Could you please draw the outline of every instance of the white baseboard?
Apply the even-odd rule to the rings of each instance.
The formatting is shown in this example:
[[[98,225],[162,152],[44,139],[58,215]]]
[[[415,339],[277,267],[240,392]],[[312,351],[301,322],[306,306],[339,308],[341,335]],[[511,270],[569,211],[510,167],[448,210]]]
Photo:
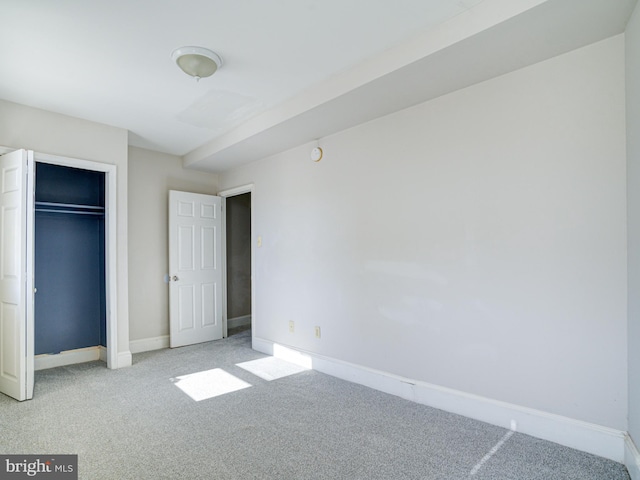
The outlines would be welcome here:
[[[167,348],[169,348],[169,335],[165,335],[161,336],[143,339],[130,341],[130,352],[133,354],[156,350]]]
[[[36,371],[63,366],[99,360],[108,363],[107,349],[102,346],[97,346],[61,352],[57,354],[48,354],[36,355],[34,358],[34,368]],[[131,352],[119,352],[117,356],[117,366],[112,366],[108,365],[109,368],[124,368],[132,365],[132,359]]]
[[[106,348],[99,346],[60,352],[57,354],[48,354],[36,355],[34,358],[34,368],[36,371],[63,366],[100,360],[106,361]],[[105,352],[103,359],[102,350],[103,348]]]
[[[640,452],[637,447],[630,435],[627,435],[625,439],[625,454],[624,463],[629,473],[632,480],[640,480]]]
[[[117,359],[117,366],[114,368],[123,368],[132,366],[133,362],[132,361],[132,354],[129,350],[125,352],[118,352]]]
[[[406,378],[293,348],[276,344],[267,340],[254,337],[252,345],[255,350],[284,359],[327,374],[425,405],[461,415],[573,448],[590,453],[622,463],[625,461],[625,432],[574,419],[492,399]]]
[[[251,321],[252,317],[251,315],[244,315],[246,316],[235,317],[227,320],[227,327],[228,329],[240,327],[240,326],[251,325]]]

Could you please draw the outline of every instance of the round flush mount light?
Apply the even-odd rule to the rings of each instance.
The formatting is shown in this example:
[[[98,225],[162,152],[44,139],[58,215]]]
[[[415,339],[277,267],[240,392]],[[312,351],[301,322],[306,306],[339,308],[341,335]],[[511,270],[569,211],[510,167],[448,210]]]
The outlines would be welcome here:
[[[187,74],[193,77],[198,81],[202,78],[208,77],[212,75],[221,67],[223,62],[221,57],[213,51],[202,47],[190,46],[184,46],[173,51],[172,58],[180,68]]]

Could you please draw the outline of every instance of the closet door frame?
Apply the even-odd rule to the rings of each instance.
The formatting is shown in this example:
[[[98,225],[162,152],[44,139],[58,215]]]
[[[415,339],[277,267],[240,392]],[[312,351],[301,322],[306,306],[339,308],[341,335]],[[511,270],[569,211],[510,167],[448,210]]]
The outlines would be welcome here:
[[[107,367],[111,369],[118,368],[117,324],[118,326],[117,312],[116,253],[117,243],[116,227],[117,223],[116,212],[116,165],[91,161],[34,152],[34,163],[44,163],[105,173],[105,274],[107,357]]]

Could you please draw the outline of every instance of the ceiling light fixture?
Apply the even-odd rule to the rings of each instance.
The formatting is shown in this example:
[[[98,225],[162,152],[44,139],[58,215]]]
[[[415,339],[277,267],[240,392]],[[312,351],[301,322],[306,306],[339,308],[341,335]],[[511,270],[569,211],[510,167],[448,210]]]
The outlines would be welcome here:
[[[214,52],[206,48],[191,46],[185,46],[174,50],[172,54],[172,58],[180,68],[187,74],[193,77],[198,81],[202,78],[208,77],[212,75],[221,67],[223,62],[221,57]]]

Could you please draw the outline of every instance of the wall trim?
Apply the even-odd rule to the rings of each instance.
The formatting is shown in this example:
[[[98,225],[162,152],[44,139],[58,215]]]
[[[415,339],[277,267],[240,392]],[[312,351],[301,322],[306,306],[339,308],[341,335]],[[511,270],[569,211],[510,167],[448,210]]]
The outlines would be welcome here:
[[[251,183],[220,191],[217,195],[224,198],[238,195],[246,193],[251,193],[254,187],[254,183]]]
[[[103,359],[102,350],[105,347],[97,346],[65,351],[55,354],[46,354],[36,355],[34,358],[34,371],[43,370],[63,366],[100,360],[106,360],[106,354]]]
[[[640,452],[637,447],[630,435],[627,434],[625,440],[625,446],[624,463],[629,473],[632,480],[640,480]]]
[[[117,230],[117,181],[117,165],[56,155],[34,152],[34,162],[44,163],[83,169],[91,171],[103,172],[105,176],[105,238],[105,263],[106,323],[107,363],[108,368],[121,368],[127,364],[121,364],[119,357],[123,352],[118,353],[118,334],[119,328],[128,327],[128,318],[127,325],[119,325],[118,304],[117,293],[118,289],[117,272],[118,238],[116,234]]]
[[[625,440],[626,432],[578,420],[480,396],[407,378],[316,354],[263,339],[254,337],[251,345],[255,350],[287,360],[335,377],[359,384],[415,402],[478,420],[556,443],[613,460],[620,463],[625,463]]]
[[[99,346],[97,347],[79,348],[75,350],[67,350],[61,353],[37,355],[34,358],[34,370],[45,370],[49,368],[62,367],[66,365],[74,365],[77,363],[94,362],[97,360],[107,363],[108,355],[107,347]],[[121,368],[132,366],[131,352],[120,352],[118,355],[118,363],[114,368]]]
[[[152,337],[143,339],[135,340],[129,342],[130,348],[130,352],[133,354],[162,349],[169,348],[169,335],[162,335],[164,336]]]
[[[251,325],[251,321],[252,317],[251,315],[245,315],[243,316],[235,317],[227,320],[227,323],[228,329],[240,327],[240,326]]]
[[[227,227],[226,202],[227,198],[247,193],[251,194],[251,276],[251,301],[252,325],[256,326],[257,320],[255,315],[256,309],[255,291],[256,265],[256,254],[255,249],[256,241],[255,230],[256,218],[256,202],[254,192],[254,183],[249,183],[217,192],[222,199],[222,276],[223,280],[222,285],[223,333],[223,337],[228,337],[229,320],[227,316],[228,312],[227,299],[227,263],[226,259],[227,253],[226,237]],[[255,331],[252,327],[252,339]]]
[[[115,368],[123,368],[132,366],[132,354],[129,350],[125,352],[119,352],[117,358],[117,364]],[[113,367],[108,367],[111,368]]]

